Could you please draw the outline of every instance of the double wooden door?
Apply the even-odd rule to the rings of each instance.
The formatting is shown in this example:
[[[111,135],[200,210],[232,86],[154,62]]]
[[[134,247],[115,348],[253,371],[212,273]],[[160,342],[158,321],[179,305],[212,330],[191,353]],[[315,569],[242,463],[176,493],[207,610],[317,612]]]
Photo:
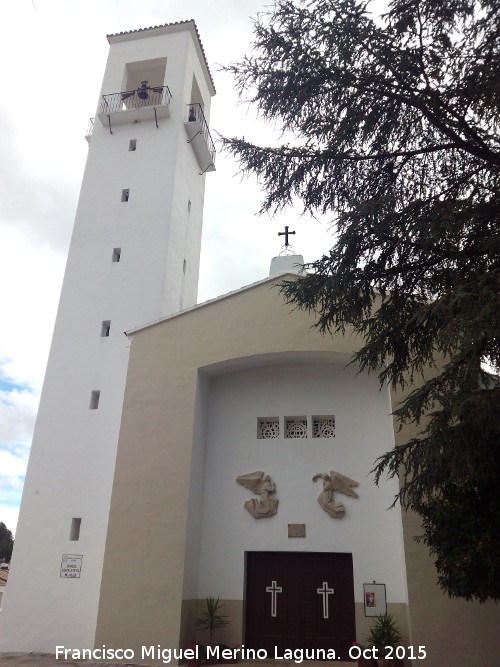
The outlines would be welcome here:
[[[347,659],[349,649],[355,639],[355,624],[352,555],[343,553],[271,552],[247,552],[246,559],[245,647],[266,649],[269,657],[274,657],[276,648],[280,656],[287,649],[334,649],[337,659]]]

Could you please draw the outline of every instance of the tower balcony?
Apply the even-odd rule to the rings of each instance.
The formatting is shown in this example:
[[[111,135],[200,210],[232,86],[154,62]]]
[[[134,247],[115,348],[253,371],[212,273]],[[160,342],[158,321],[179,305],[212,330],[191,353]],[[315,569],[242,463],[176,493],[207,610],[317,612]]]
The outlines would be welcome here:
[[[170,117],[170,108],[171,94],[168,86],[150,87],[147,81],[143,81],[138,89],[103,95],[99,109],[98,116],[102,124],[112,132],[113,125],[129,123],[145,120],[153,119],[158,127],[158,119]]]
[[[215,162],[216,150],[205,119],[201,105],[198,103],[192,103],[188,105],[188,111],[187,120],[184,124],[188,138],[188,141],[192,146],[201,170],[200,174],[210,171],[215,171]]]

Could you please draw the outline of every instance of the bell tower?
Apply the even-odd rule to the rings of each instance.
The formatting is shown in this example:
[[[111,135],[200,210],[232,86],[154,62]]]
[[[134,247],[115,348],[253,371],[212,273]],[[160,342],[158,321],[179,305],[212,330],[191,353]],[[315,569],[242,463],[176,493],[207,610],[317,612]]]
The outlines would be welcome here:
[[[88,129],[89,154],[83,179],[25,485],[10,576],[0,620],[0,650],[54,652],[56,646],[93,648],[110,501],[130,342],[122,332],[196,304],[205,181],[207,173],[215,170],[215,150],[209,130],[210,102],[215,90],[197,29],[193,20],[109,35],[110,50],[97,109]],[[148,438],[148,425],[144,423],[144,438]],[[130,479],[130,493],[134,494],[134,480]]]

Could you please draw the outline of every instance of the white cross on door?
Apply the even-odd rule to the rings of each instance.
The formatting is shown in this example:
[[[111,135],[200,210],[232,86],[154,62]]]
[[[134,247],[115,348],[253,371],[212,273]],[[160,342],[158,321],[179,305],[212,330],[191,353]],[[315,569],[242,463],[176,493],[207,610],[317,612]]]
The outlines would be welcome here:
[[[332,586],[332,588],[328,588],[328,582],[323,582],[322,588],[318,588],[317,591],[318,594],[322,595],[323,599],[323,618],[328,620],[329,616],[329,601],[328,596],[334,594],[334,590]]]
[[[273,579],[271,586],[266,587],[266,592],[271,593],[271,617],[277,617],[277,593],[282,593],[282,587],[277,587],[277,582]]]

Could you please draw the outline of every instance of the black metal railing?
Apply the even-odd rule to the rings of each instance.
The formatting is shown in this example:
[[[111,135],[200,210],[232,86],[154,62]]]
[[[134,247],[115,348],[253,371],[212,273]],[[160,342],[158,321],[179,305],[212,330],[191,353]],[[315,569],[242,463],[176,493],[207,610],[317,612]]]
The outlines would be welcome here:
[[[146,107],[150,107],[162,105],[169,106],[172,95],[168,87],[169,86],[155,87],[144,86],[136,90],[103,95],[102,98],[99,113],[108,113]]]
[[[207,143],[207,145],[211,158],[213,164],[215,164],[216,150],[203,112],[201,104],[197,103],[192,103],[188,105],[188,122],[197,122],[201,128],[201,133],[204,137]]]

